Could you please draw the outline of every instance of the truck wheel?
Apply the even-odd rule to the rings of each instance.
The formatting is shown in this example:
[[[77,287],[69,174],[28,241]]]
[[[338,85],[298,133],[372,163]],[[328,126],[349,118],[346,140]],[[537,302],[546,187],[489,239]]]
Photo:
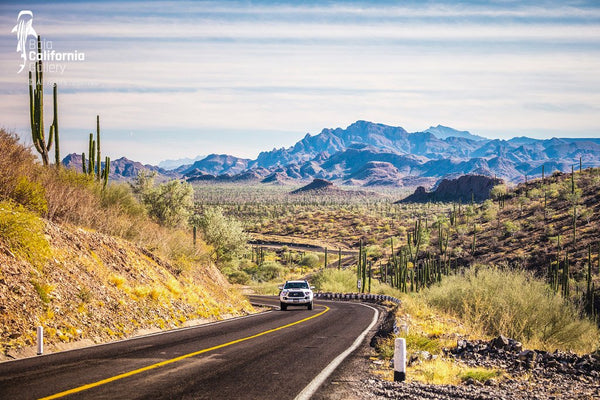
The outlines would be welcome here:
[[[280,308],[282,311],[286,311],[287,309],[287,304],[286,304],[282,302],[280,304]]]
[[[308,310],[312,310],[313,308],[313,304],[312,300],[309,304],[308,302],[307,308]]]

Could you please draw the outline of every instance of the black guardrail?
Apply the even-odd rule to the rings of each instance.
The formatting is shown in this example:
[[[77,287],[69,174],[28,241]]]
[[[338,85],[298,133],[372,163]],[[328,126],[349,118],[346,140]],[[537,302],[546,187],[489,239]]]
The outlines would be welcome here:
[[[386,295],[371,294],[361,293],[337,293],[327,292],[323,293],[321,292],[319,293],[314,293],[314,298],[317,299],[330,300],[349,301],[354,300],[377,303],[390,302],[397,304],[401,304],[401,300],[392,296]]]

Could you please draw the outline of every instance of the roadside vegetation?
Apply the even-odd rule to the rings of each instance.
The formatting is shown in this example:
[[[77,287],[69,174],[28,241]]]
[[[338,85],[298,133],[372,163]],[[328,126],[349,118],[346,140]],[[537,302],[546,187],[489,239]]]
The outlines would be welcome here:
[[[143,185],[109,182],[106,186],[92,175],[51,165],[40,165],[33,154],[19,142],[16,136],[0,129],[0,278],[0,359],[35,343],[35,326],[45,327],[45,341],[50,348],[58,348],[68,342],[83,340],[99,342],[125,337],[144,330],[173,328],[204,319],[215,319],[252,312],[252,306],[230,286],[211,262],[211,248],[199,238],[194,244],[188,220],[192,212],[192,188],[188,185],[177,181],[156,185],[148,178]]]
[[[600,336],[597,326],[598,303],[597,288],[600,283],[600,244],[596,233],[600,231],[600,169],[577,170],[570,174],[555,173],[510,188],[502,184],[493,189],[491,199],[482,203],[450,204],[392,204],[401,194],[390,191],[352,196],[350,188],[347,196],[289,195],[291,189],[274,186],[249,187],[230,185],[196,186],[196,201],[202,204],[219,204],[224,214],[237,218],[253,237],[275,241],[318,244],[328,248],[328,268],[324,269],[324,251],[317,254],[322,266],[314,270],[300,270],[320,291],[386,293],[402,298],[402,307],[398,312],[398,325],[406,324],[410,333],[406,334],[410,354],[426,351],[438,357],[415,364],[410,374],[419,380],[441,383],[456,383],[470,378],[484,382],[491,377],[502,379],[501,371],[468,369],[442,357],[443,349],[455,346],[458,339],[490,339],[501,334],[522,342],[525,347],[551,351],[560,350],[584,353],[598,349]],[[291,275],[281,274],[270,282],[248,272],[250,283],[264,293],[276,293],[277,283]],[[360,246],[363,251],[337,269],[337,248],[358,250]],[[391,357],[394,335],[380,340],[377,348],[381,358]],[[280,263],[287,272],[293,270],[276,251],[268,250],[267,260]],[[241,266],[254,262],[259,270],[263,260],[247,255]],[[371,284],[357,288],[357,280],[367,281],[370,276]]]

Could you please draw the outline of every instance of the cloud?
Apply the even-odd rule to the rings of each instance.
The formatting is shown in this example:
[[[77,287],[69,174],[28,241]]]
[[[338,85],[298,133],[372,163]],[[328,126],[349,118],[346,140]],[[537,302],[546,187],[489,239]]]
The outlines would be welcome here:
[[[259,2],[229,2],[145,3],[127,2],[34,4],[34,28],[62,51],[77,50],[86,54],[85,62],[67,64],[64,74],[48,73],[45,81],[59,83],[61,128],[66,136],[64,150],[78,150],[77,139],[93,128],[95,115],[100,113],[104,130],[115,141],[114,156],[136,154],[146,163],[154,158],[179,158],[174,152],[160,157],[161,152],[176,151],[192,157],[195,153],[230,152],[250,158],[268,147],[288,145],[307,132],[317,133],[324,127],[345,126],[360,118],[400,126],[415,131],[440,123],[486,135],[516,135],[545,130],[559,136],[578,132],[597,135],[600,86],[600,7],[592,3],[529,2],[525,7],[513,2],[482,4],[477,2],[405,3],[401,6],[346,2],[304,4]],[[19,62],[13,36],[0,37],[0,111],[4,124],[27,135],[27,78],[16,73]],[[0,24],[12,28],[20,4],[2,5]],[[126,141],[131,132],[137,137],[135,141]],[[177,136],[186,144],[174,145]]]

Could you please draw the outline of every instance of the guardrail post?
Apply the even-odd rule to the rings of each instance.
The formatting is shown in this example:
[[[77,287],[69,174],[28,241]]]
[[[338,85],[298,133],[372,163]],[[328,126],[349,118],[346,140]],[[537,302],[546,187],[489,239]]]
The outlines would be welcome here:
[[[395,339],[394,364],[394,381],[399,382],[405,381],[406,377],[406,342],[404,338]]]
[[[43,328],[42,326],[38,326],[37,329],[37,355],[42,355],[43,353],[43,346],[44,348],[43,340],[44,342],[43,335]]]

